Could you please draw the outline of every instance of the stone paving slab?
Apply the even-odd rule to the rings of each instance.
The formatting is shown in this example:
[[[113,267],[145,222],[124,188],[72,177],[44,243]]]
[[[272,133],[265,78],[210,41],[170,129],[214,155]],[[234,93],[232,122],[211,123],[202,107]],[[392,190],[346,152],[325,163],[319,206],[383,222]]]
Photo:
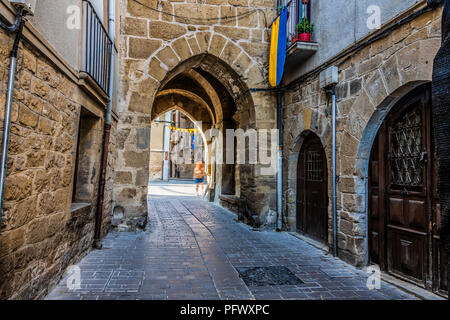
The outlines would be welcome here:
[[[151,196],[148,201],[149,215],[149,224],[146,231],[127,233],[111,232],[104,240],[102,250],[93,250],[77,265],[81,271],[81,288],[70,290],[66,286],[67,276],[56,286],[45,299],[83,300],[160,299],[183,299],[196,300],[209,299],[330,299],[334,300],[361,299],[365,300],[394,299],[415,299],[384,281],[380,290],[368,290],[366,286],[367,276],[362,270],[358,270],[289,234],[269,231],[254,231],[249,227],[236,221],[236,216],[223,208],[194,197],[164,196],[164,189],[156,196]],[[285,267],[302,281],[293,285],[247,286],[236,269],[253,267]],[[175,188],[171,194],[176,194]]]

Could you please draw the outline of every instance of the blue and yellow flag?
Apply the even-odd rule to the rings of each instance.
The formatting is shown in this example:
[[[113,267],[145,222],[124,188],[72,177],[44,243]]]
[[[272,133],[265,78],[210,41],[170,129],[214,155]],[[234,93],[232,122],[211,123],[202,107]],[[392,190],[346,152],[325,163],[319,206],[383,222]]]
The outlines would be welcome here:
[[[283,75],[286,57],[286,49],[287,41],[286,37],[287,31],[287,6],[282,11],[280,15],[275,19],[272,25],[271,40],[270,50],[269,73],[269,82],[272,87],[275,87],[279,85],[281,81]]]

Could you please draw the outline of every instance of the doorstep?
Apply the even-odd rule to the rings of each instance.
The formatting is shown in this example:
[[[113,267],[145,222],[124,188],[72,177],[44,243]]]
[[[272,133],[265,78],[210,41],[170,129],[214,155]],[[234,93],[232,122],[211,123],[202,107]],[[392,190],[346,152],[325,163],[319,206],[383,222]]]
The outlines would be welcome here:
[[[388,274],[384,272],[381,272],[381,280],[392,285],[407,293],[417,297],[418,298],[424,300],[448,300],[441,296],[427,290],[416,285],[400,279]],[[327,253],[331,253],[330,248],[326,245],[296,232],[287,232],[291,235]]]
[[[327,245],[320,242],[312,239],[299,233],[295,232],[286,232],[289,234],[311,245],[318,249],[322,250],[323,251],[328,254],[329,253],[331,253],[330,249]]]
[[[443,297],[427,290],[409,282],[402,280],[384,272],[381,272],[381,277],[382,281],[386,282],[402,290],[423,300],[448,300]]]

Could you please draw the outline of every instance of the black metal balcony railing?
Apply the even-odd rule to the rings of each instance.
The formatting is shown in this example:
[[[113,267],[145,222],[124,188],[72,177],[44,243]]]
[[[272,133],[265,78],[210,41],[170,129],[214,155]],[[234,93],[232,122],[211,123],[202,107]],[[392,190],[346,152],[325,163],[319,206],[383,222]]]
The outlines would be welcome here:
[[[89,0],[83,0],[84,12],[84,23],[85,28],[84,39],[84,45],[83,66],[82,71],[90,75],[93,80],[97,83],[105,93],[109,94],[109,89],[111,61],[111,52],[113,49],[113,43],[108,34],[102,22]]]

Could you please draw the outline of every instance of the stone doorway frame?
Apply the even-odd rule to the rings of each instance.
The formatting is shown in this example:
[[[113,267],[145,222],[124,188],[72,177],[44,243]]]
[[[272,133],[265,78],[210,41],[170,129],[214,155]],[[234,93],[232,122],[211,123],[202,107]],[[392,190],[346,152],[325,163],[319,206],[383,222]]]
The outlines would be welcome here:
[[[369,189],[368,191],[369,165],[370,155],[374,141],[380,128],[392,109],[401,99],[414,90],[420,87],[431,83],[431,81],[424,80],[422,81],[414,81],[402,86],[386,97],[380,105],[375,110],[369,120],[364,130],[358,149],[355,167],[355,173],[359,179],[355,179],[355,191],[364,193],[363,204],[366,220],[365,218],[365,246],[364,257],[365,265],[369,265],[370,260],[369,245],[368,212],[368,199]]]
[[[299,233],[303,236],[307,237],[317,242],[322,243],[325,245],[330,246],[330,227],[333,225],[330,225],[330,219],[332,219],[332,210],[330,213],[329,196],[330,189],[329,182],[329,174],[330,170],[324,143],[323,142],[320,136],[310,130],[303,132],[299,138],[301,138],[301,145],[297,152],[297,165],[296,169],[297,181],[296,191],[295,216],[296,221],[295,228],[295,232]],[[299,214],[297,208],[298,210],[298,193],[300,181],[299,180],[299,169],[301,160],[300,156],[304,147],[308,148],[308,145],[310,145],[312,140],[317,140],[318,144],[320,141],[321,148],[321,152],[324,156],[324,169],[325,181],[323,187],[326,187],[327,191],[327,200],[326,227],[326,237],[323,239],[319,239],[313,236],[309,233],[300,231],[298,228],[298,223],[297,218]],[[302,173],[306,175],[305,171]],[[306,203],[303,204],[306,206]]]
[[[297,207],[296,209],[297,189],[298,169],[298,165],[300,154],[303,144],[309,135],[314,135],[319,138],[325,153],[327,170],[328,170],[327,175],[328,180],[327,184],[328,196],[328,238],[325,245],[330,246],[332,243],[332,233],[330,233],[330,219],[332,219],[332,213],[330,203],[330,199],[332,199],[330,184],[332,175],[330,173],[330,168],[331,160],[329,156],[328,140],[325,140],[324,136],[317,130],[313,129],[316,127],[312,127],[303,131],[298,135],[290,149],[291,153],[290,153],[288,161],[289,168],[288,173],[288,189],[295,191],[290,192],[288,191],[287,197],[294,199],[294,203],[293,210],[285,210],[285,212],[289,212],[289,216],[287,218],[288,223],[291,231],[297,232],[296,227]]]

